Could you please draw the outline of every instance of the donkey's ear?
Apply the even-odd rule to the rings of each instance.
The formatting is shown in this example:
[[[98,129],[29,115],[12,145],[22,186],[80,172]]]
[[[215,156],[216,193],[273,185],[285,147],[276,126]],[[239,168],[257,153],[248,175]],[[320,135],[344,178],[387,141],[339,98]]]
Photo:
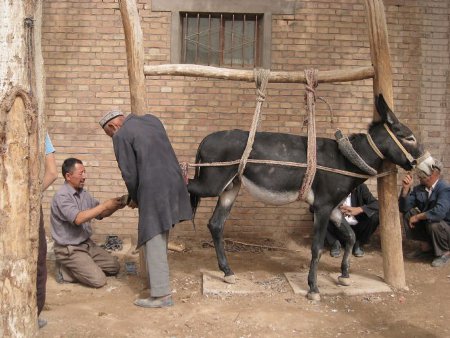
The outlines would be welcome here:
[[[381,117],[382,121],[386,122],[390,125],[392,125],[399,122],[395,115],[389,107],[384,98],[382,94],[379,94],[379,95],[375,97],[375,103],[377,111]]]

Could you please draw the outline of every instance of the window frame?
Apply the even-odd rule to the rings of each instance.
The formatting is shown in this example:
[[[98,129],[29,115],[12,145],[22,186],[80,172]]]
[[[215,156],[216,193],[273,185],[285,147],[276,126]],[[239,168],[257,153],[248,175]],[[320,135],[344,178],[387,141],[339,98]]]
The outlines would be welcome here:
[[[206,13],[228,13],[263,14],[262,33],[260,47],[260,67],[270,69],[271,65],[272,35],[272,14],[286,14],[293,15],[295,12],[295,2],[287,0],[230,0],[226,1],[220,0],[152,0],[152,11],[171,12],[171,19],[170,62],[174,64],[180,64],[182,54],[182,22],[180,13],[189,12]]]

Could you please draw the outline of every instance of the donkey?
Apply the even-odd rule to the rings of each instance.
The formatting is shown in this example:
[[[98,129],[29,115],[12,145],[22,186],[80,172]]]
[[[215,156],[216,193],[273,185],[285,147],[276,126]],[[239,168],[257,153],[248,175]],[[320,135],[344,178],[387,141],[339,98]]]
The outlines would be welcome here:
[[[212,236],[220,269],[225,273],[224,282],[235,283],[234,273],[230,268],[224,251],[223,238],[224,223],[230,212],[242,184],[253,197],[267,204],[282,205],[296,201],[305,171],[304,167],[283,166],[275,164],[265,164],[248,162],[240,178],[238,174],[238,165],[196,167],[194,178],[189,180],[188,185],[194,215],[201,197],[219,197],[208,227]],[[346,238],[345,252],[342,261],[339,282],[344,285],[349,285],[349,258],[355,239],[354,232],[346,221],[338,207],[345,197],[357,186],[367,179],[367,173],[342,153],[335,139],[317,138],[317,165],[361,174],[357,177],[318,169],[316,173],[306,200],[314,214],[313,237],[311,249],[312,254],[308,278],[309,291],[308,298],[318,300],[320,296],[317,281],[317,271],[324,244],[328,222],[333,221]],[[362,160],[375,172],[381,168],[383,157],[407,170],[412,170],[423,153],[423,149],[409,128],[400,123],[385,101],[381,94],[375,98],[375,104],[381,120],[369,125],[368,134],[354,134],[349,137],[349,143]],[[307,137],[281,133],[257,132],[249,159],[303,163],[307,163]],[[235,161],[241,158],[247,142],[248,132],[240,130],[227,130],[213,133],[205,137],[199,146],[196,157],[196,163],[209,163]]]

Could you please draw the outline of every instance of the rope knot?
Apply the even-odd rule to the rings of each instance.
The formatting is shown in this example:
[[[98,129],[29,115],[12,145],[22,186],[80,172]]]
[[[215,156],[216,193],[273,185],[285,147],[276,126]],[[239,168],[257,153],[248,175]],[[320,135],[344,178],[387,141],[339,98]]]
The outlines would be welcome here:
[[[257,92],[257,102],[264,102],[266,97],[265,93],[260,89],[258,87]]]

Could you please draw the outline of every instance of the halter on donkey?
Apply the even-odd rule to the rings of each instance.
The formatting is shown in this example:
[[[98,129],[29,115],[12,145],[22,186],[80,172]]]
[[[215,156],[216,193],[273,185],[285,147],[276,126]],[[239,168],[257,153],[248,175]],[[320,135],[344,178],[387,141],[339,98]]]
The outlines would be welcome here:
[[[354,134],[347,139],[338,134],[338,142],[331,139],[311,137],[310,126],[313,119],[309,116],[308,138],[294,135],[279,133],[256,132],[254,127],[250,133],[240,130],[221,131],[208,135],[199,146],[196,159],[197,166],[194,178],[189,180],[188,189],[191,195],[191,202],[195,211],[201,197],[219,197],[216,207],[208,223],[208,227],[212,235],[220,269],[225,273],[225,282],[234,282],[234,274],[228,264],[223,245],[223,227],[239,191],[241,184],[257,199],[269,204],[286,204],[301,199],[307,202],[314,210],[314,233],[311,251],[312,255],[308,281],[310,289],[308,297],[312,299],[320,298],[317,283],[317,269],[329,220],[334,221],[347,240],[341,267],[341,275],[339,279],[342,284],[348,285],[349,271],[349,258],[355,239],[353,231],[337,207],[342,200],[357,186],[378,172],[384,158],[410,171],[417,163],[427,157],[409,129],[399,122],[380,94],[375,100],[376,108],[382,120],[371,125],[367,134]],[[248,142],[253,138],[250,148]]]

